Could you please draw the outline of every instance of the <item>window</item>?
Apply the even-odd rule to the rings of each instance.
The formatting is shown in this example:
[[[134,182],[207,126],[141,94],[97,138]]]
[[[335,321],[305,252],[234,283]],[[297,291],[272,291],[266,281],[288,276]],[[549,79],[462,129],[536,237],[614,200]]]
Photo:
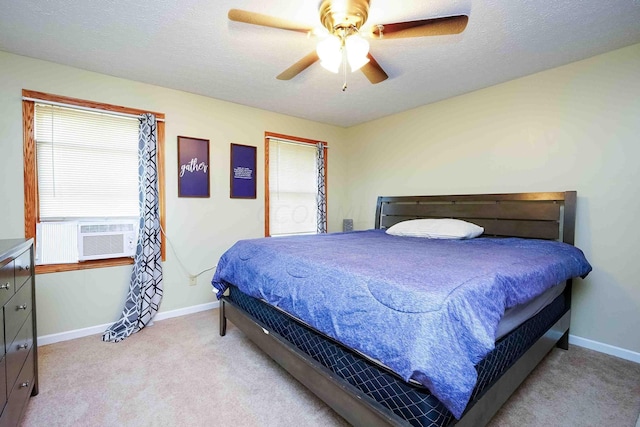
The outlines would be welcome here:
[[[265,133],[265,161],[266,165],[265,192],[265,236],[277,236],[297,234],[314,234],[318,232],[318,214],[322,215],[320,221],[326,231],[326,200],[320,200],[321,211],[318,207],[319,188],[318,183],[319,176],[323,178],[326,186],[326,144],[322,143],[322,164],[318,165],[318,141],[270,133]]]
[[[25,205],[25,237],[36,238],[36,228],[40,229],[41,249],[53,244],[57,252],[62,252],[64,239],[57,240],[57,236],[72,235],[74,220],[94,221],[94,225],[81,227],[88,232],[98,230],[95,221],[119,220],[108,225],[128,232],[139,216],[138,199],[138,119],[107,113],[114,112],[137,116],[144,111],[23,90]],[[35,270],[39,273],[128,264],[132,263],[131,257],[96,260],[89,256],[87,261],[64,264],[38,265]],[[161,223],[164,227],[164,123],[159,120],[157,147]],[[154,113],[157,119],[164,119],[164,114]],[[100,240],[106,244],[116,244],[105,239]],[[84,242],[96,242],[92,236]],[[66,248],[72,252],[78,248]],[[164,258],[164,235],[162,249]]]
[[[86,218],[102,218],[139,217],[138,194],[138,123],[136,119],[36,103],[35,108],[35,133],[40,221]]]

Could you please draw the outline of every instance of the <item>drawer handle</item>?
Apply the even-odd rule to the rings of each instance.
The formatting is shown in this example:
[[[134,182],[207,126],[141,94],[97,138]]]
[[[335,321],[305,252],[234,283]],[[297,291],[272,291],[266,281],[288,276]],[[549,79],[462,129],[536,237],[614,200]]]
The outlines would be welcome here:
[[[23,350],[28,348],[29,345],[26,342],[25,344],[17,345],[17,349],[19,350]]]
[[[23,388],[29,387],[30,384],[29,381],[27,381],[22,383],[21,383],[20,387]]]
[[[26,303],[18,306],[17,305],[17,310],[27,310],[28,307]]]
[[[6,282],[5,284],[0,285],[0,289],[6,290],[10,289],[11,285],[10,286],[10,282]]]

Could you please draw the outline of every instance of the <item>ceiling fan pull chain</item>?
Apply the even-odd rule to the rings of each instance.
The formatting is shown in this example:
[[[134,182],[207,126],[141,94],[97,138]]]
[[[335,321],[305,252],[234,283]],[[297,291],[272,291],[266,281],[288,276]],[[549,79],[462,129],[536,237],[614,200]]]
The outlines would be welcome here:
[[[347,87],[347,64],[346,49],[343,44],[342,52],[343,56],[342,64],[343,72],[343,80],[344,82],[342,88],[342,92],[346,91]]]

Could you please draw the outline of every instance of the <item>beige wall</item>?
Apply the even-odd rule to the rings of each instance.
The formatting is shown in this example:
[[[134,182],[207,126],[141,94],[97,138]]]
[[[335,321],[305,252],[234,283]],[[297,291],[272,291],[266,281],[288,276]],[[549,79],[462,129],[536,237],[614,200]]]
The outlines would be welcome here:
[[[640,229],[637,225],[640,212],[640,44],[585,60],[348,129],[349,206],[345,205],[346,212],[353,217],[356,228],[372,228],[375,199],[378,195],[445,194],[578,190],[576,245],[584,250],[594,269],[587,279],[575,281],[572,334],[584,338],[640,353],[640,248]]]
[[[328,162],[329,198],[329,231],[340,230],[342,216],[338,213],[343,203],[346,166],[343,142],[344,129],[182,92],[84,71],[69,67],[0,52],[0,192],[2,199],[0,206],[0,238],[24,237],[21,94],[22,88],[166,113],[166,205],[167,233],[179,257],[192,274],[215,265],[220,255],[240,238],[262,237],[264,233],[264,158],[263,141],[265,131],[327,141],[330,146]],[[41,275],[37,276],[38,332],[41,336],[108,323],[117,320],[126,295],[131,266]],[[177,198],[177,135],[210,139],[211,195],[209,199]],[[196,286],[189,286],[188,276],[181,269],[172,250],[168,247],[164,273],[165,292],[161,312],[214,301],[210,283],[213,272],[202,274]],[[258,146],[258,194],[256,200],[229,199],[229,143]]]

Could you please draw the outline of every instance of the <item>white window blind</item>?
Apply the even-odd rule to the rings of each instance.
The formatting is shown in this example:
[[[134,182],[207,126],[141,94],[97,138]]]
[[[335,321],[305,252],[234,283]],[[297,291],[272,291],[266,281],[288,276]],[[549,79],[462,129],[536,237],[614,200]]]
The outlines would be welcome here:
[[[139,217],[138,196],[138,121],[134,119],[56,106],[35,104],[35,131],[40,219],[44,221],[57,219],[131,217]]]
[[[292,234],[315,234],[317,229],[317,206],[316,202],[317,186],[316,146],[311,144],[307,147],[303,144],[291,144],[274,139],[270,139],[269,146],[269,216],[270,220],[269,229],[272,236]]]

